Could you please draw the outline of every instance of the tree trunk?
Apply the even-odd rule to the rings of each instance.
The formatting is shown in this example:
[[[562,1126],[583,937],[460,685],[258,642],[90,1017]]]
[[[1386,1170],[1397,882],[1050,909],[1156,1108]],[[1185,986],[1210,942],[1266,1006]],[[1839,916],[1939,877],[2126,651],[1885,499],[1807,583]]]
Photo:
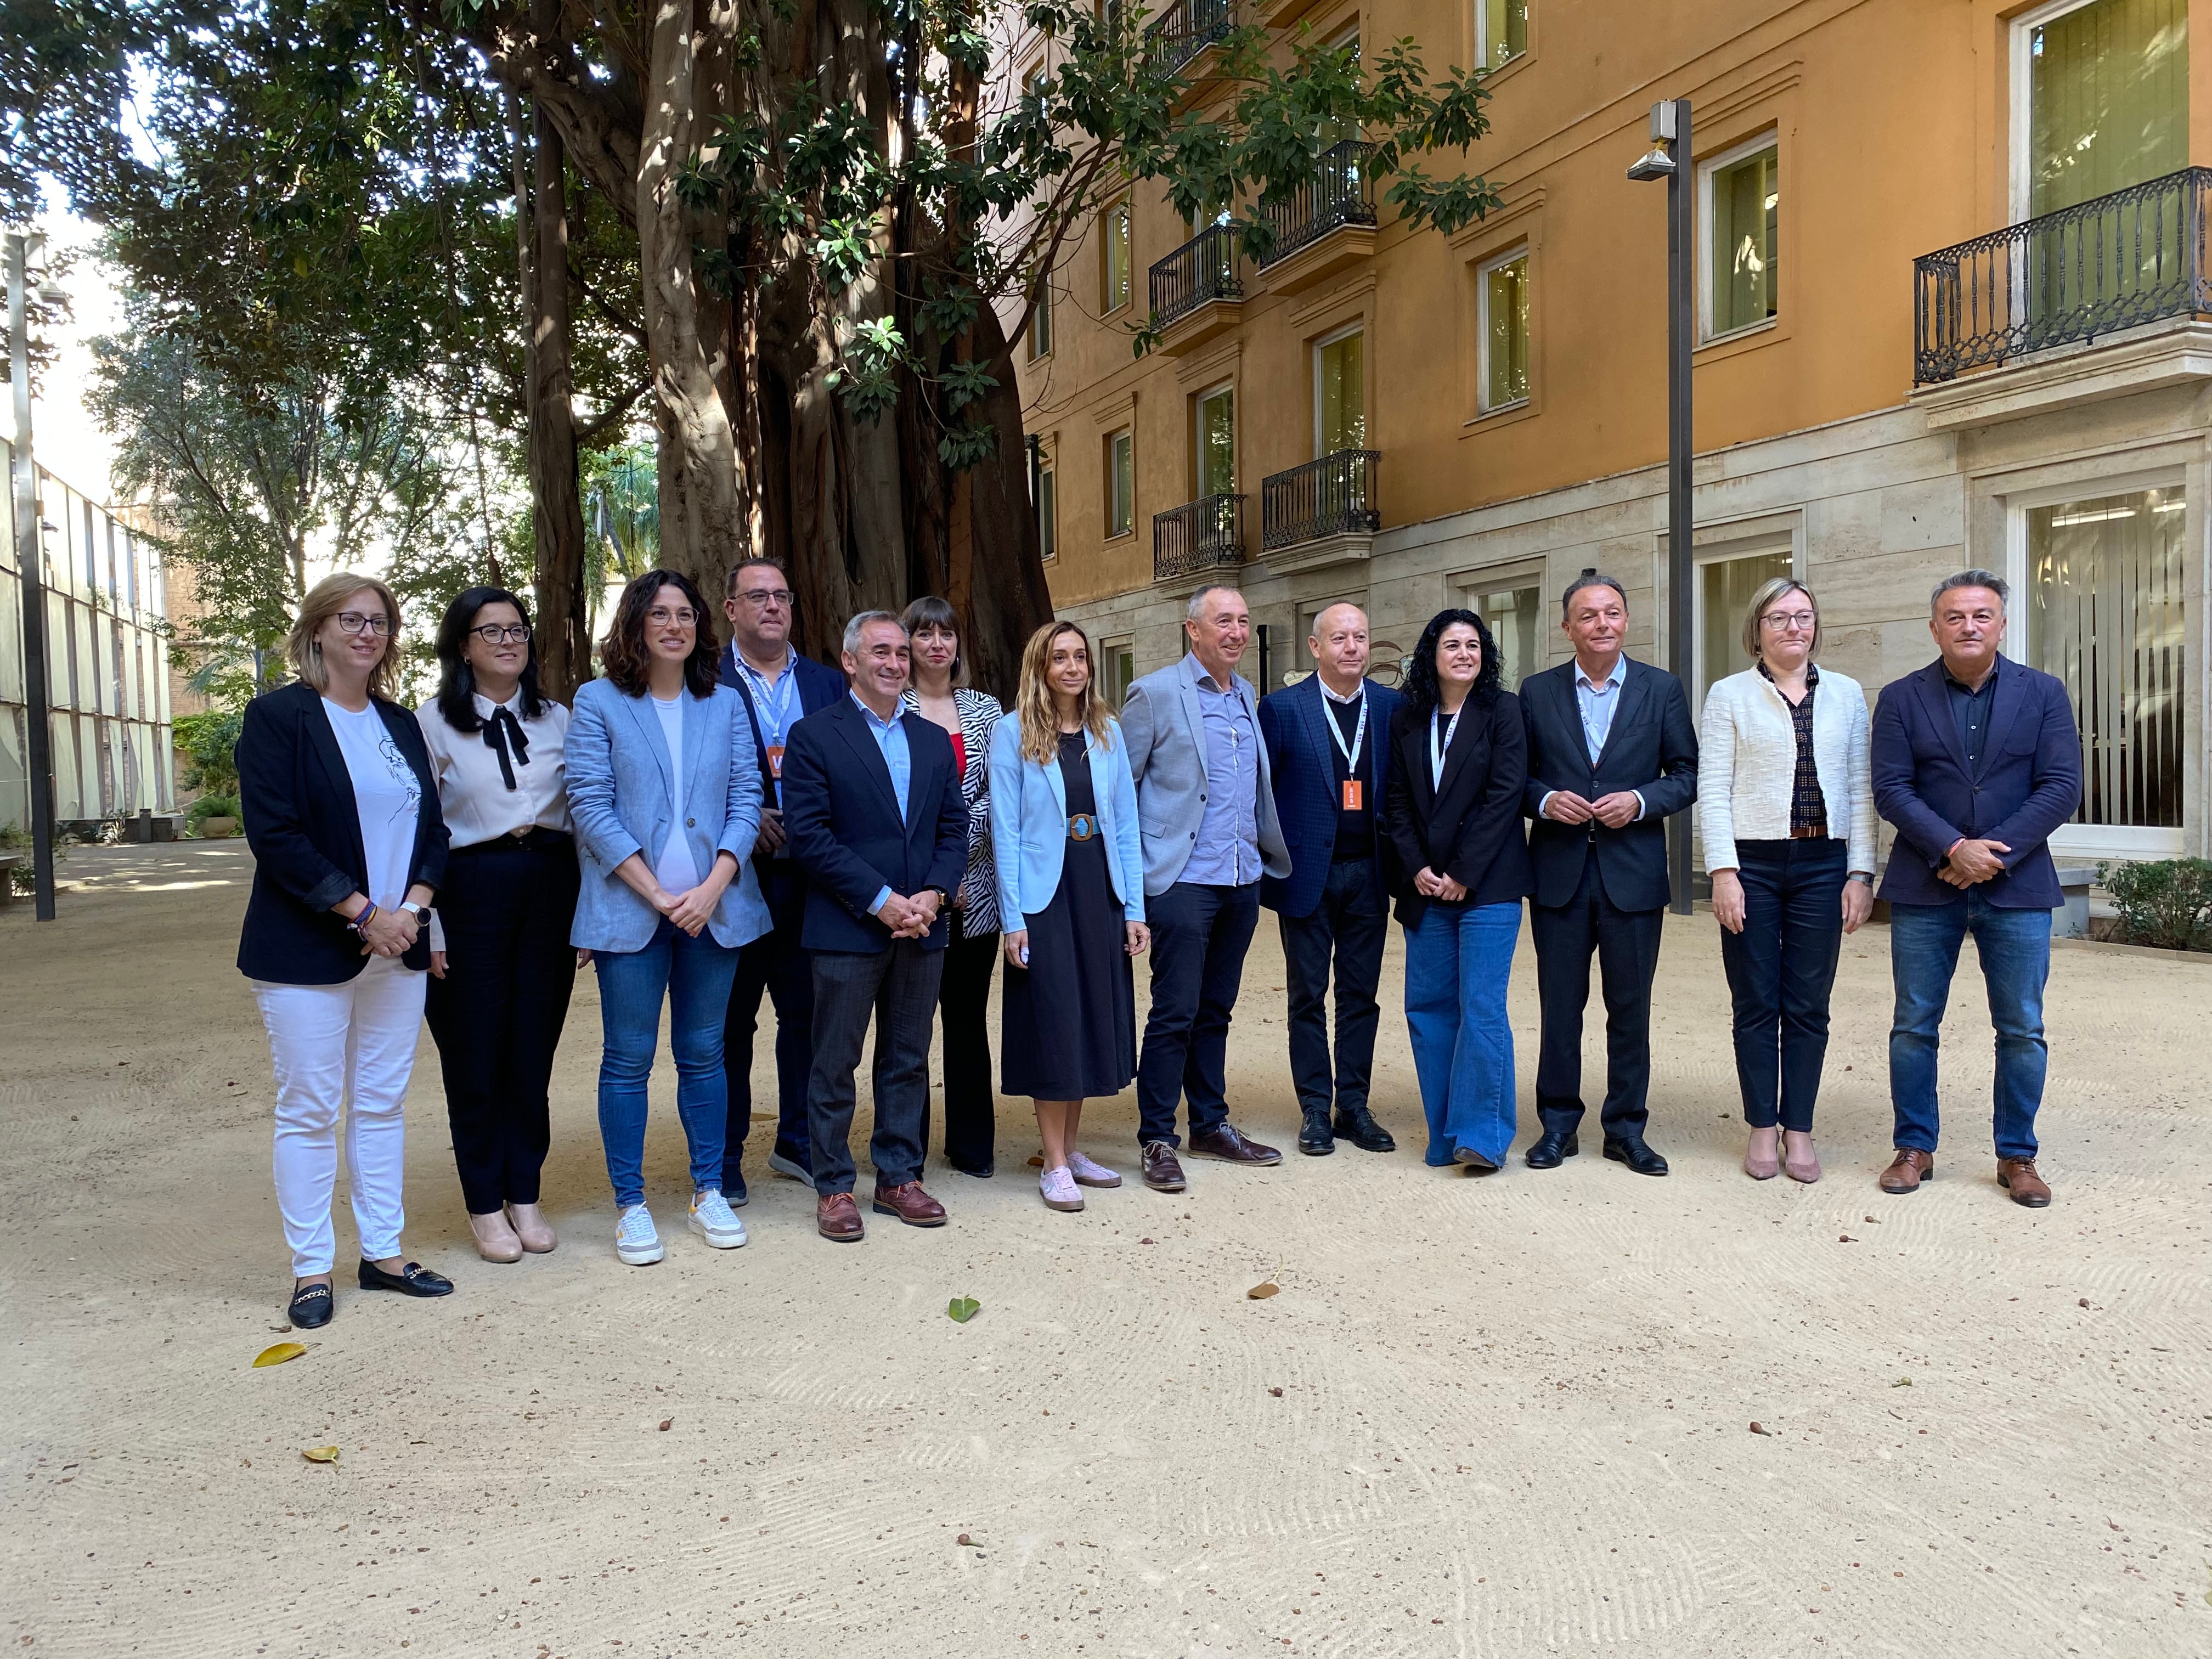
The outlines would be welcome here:
[[[565,702],[590,673],[589,605],[585,586],[586,532],[581,507],[574,413],[564,146],[554,123],[542,106],[534,112],[533,186],[531,200],[533,255],[526,295],[530,303],[528,461],[533,503],[538,615],[536,638],[543,690]]]

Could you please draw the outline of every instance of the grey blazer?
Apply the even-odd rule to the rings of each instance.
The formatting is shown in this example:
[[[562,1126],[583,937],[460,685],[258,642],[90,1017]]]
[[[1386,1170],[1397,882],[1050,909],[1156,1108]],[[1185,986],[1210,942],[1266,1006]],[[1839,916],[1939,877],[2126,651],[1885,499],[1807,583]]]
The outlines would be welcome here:
[[[1135,786],[1144,852],[1146,896],[1164,894],[1179,878],[1190,857],[1206,806],[1206,747],[1197,690],[1198,667],[1194,658],[1188,654],[1176,664],[1140,678],[1129,688],[1120,716]],[[1237,691],[1254,724],[1256,755],[1256,826],[1264,874],[1280,878],[1291,873],[1291,861],[1279,823],[1267,750],[1259,736],[1258,712],[1252,685],[1240,676],[1233,676]]]

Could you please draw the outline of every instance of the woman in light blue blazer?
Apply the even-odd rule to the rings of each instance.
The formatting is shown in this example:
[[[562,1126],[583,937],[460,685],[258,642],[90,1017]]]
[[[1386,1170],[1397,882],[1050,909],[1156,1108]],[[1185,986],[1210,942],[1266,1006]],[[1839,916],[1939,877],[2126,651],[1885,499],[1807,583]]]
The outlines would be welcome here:
[[[1041,1196],[1054,1210],[1082,1210],[1081,1187],[1118,1188],[1121,1176],[1086,1158],[1074,1146],[1085,1099],[1115,1096],[1135,1077],[1137,1057],[1130,958],[1147,947],[1141,837],[1127,746],[1120,726],[1095,693],[1088,638],[1073,623],[1059,622],[1040,628],[1025,647],[1014,713],[996,725],[990,747],[990,816],[1007,972],[1002,1003],[1002,1087],[1007,1094],[1032,1096],[1043,1145]]]
[[[693,1191],[688,1225],[714,1249],[742,1246],[746,1231],[721,1194],[727,1106],[722,1032],[739,948],[771,927],[750,860],[760,825],[762,784],[741,694],[718,684],[718,644],[703,598],[684,574],[655,569],[629,583],[600,653],[605,676],[577,691],[565,752],[568,797],[582,872],[571,943],[597,962],[605,1036],[598,1096],[603,1143],[618,1209],[617,1255],[630,1266],[659,1261],[665,1252],[645,1202],[641,1164],[649,1081],[664,999],[669,1008],[679,1114],[689,1146]]]

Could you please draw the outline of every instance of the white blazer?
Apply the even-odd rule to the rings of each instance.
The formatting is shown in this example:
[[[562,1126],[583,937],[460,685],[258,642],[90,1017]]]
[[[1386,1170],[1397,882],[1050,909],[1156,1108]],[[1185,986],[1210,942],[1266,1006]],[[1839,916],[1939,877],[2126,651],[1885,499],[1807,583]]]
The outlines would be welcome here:
[[[1790,835],[1796,753],[1790,707],[1772,683],[1754,668],[1724,678],[1709,689],[1699,738],[1698,813],[1706,870],[1738,868],[1737,840],[1780,840]],[[1848,676],[1822,667],[1814,703],[1814,757],[1831,835],[1841,832],[1848,845],[1848,869],[1871,873],[1875,870],[1876,826],[1870,774],[1869,715],[1863,688]]]

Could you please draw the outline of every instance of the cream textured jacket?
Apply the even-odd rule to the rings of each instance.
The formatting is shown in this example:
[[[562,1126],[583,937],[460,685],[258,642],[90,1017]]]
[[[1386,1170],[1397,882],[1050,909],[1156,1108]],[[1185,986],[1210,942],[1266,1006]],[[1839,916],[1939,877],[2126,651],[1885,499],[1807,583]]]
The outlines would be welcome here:
[[[1710,688],[1700,731],[1698,812],[1706,870],[1738,868],[1737,840],[1778,840],[1789,837],[1796,744],[1790,706],[1776,687],[1754,668],[1724,678]],[[1860,684],[1839,672],[1821,668],[1814,703],[1814,757],[1831,832],[1848,840],[1848,869],[1871,873],[1875,869],[1876,822],[1870,775],[1869,709]]]

